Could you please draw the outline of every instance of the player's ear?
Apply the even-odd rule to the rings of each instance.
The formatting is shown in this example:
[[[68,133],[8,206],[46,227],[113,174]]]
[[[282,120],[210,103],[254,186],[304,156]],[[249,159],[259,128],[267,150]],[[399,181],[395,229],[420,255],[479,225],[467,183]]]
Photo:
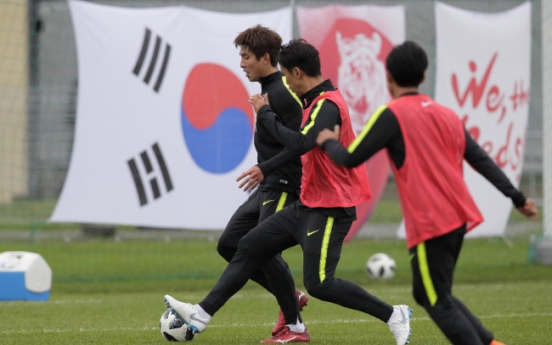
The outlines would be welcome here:
[[[426,77],[425,72],[421,79],[419,83],[420,84],[422,84],[425,80]]]
[[[271,61],[270,56],[268,52],[264,54],[263,57],[263,63],[266,64],[270,63],[270,59]]]
[[[387,69],[386,71],[386,75],[387,83],[390,84],[391,84],[394,80],[391,74]]]
[[[391,74],[388,70],[386,70],[386,74],[387,86],[389,92],[394,99],[395,97],[394,92],[394,88],[395,82]]]
[[[297,67],[294,67],[292,73],[294,77],[298,79],[302,76],[303,72]]]

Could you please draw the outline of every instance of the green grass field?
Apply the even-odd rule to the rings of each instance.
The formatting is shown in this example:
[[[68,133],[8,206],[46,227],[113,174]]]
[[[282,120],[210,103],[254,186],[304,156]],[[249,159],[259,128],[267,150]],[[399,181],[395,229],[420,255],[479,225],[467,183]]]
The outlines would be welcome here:
[[[164,309],[163,295],[169,293],[182,300],[198,303],[213,285],[226,264],[215,251],[216,243],[205,241],[129,241],[98,240],[75,243],[48,242],[34,243],[0,243],[0,252],[11,250],[24,250],[41,253],[53,269],[54,278],[50,302],[0,302],[0,344],[160,344],[167,343],[158,332],[158,321]],[[513,247],[499,239],[466,240],[458,265],[454,293],[464,301],[500,340],[510,345],[550,344],[552,317],[552,268],[532,265],[527,261],[528,237],[513,238]],[[370,292],[392,304],[406,303],[414,308],[412,344],[448,344],[422,308],[416,305],[411,296],[410,282],[411,276],[404,242],[397,240],[356,240],[344,246],[337,276],[357,282]],[[274,299],[255,284],[250,283],[215,316],[206,332],[199,335],[194,342],[198,344],[255,344],[268,336],[277,316],[278,307]],[[393,344],[394,340],[386,325],[366,315],[311,298],[302,315],[311,335],[311,344]],[[398,265],[396,277],[388,282],[371,281],[363,270],[367,258],[375,252],[385,252],[394,257]],[[298,287],[302,289],[301,250],[293,248],[283,254],[294,274]]]

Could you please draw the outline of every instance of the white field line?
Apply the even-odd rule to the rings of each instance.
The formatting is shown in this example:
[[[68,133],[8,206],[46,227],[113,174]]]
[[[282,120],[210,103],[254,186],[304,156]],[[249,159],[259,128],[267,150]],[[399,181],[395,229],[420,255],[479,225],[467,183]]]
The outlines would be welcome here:
[[[158,331],[158,327],[145,326],[141,328],[124,327],[114,328],[99,328],[62,329],[34,329],[26,330],[0,331],[0,334],[26,334],[49,333],[62,333],[85,332],[108,332],[131,331],[135,332],[140,331]],[[304,323],[307,325],[318,324],[343,324],[366,323],[370,323],[381,322],[374,318],[370,319],[346,319],[324,320],[310,320]],[[478,317],[481,319],[514,318],[535,317],[552,317],[552,313],[514,313],[510,314],[496,314],[480,316]],[[229,323],[227,324],[214,324],[208,327],[211,328],[223,328],[246,327],[272,327],[274,323]],[[411,321],[430,321],[430,318],[426,317],[414,317]]]

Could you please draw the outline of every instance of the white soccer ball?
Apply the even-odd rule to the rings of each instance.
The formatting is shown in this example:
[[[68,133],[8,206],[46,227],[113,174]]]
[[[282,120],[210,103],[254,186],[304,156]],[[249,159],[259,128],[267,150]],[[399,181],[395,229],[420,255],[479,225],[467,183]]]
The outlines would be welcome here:
[[[393,278],[395,274],[396,265],[395,261],[391,257],[384,253],[378,253],[371,256],[367,262],[366,265],[367,272],[370,277],[374,279],[387,280]]]
[[[177,318],[171,310],[167,309],[162,315],[160,321],[159,328],[160,326],[160,331],[164,338],[168,341],[180,342],[191,341],[195,338],[195,334],[184,322]]]

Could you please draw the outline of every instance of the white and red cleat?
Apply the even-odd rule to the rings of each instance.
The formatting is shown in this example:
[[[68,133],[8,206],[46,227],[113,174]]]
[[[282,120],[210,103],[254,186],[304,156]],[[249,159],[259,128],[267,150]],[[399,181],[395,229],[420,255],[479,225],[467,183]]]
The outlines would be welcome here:
[[[272,331],[272,335],[274,336],[278,334],[286,329],[286,325],[285,318],[282,311],[280,309],[278,320],[275,326]],[[296,290],[296,292],[298,303],[299,309],[301,312],[306,305],[307,307],[308,297],[306,294],[299,290]]]
[[[272,344],[295,343],[300,343],[298,342],[309,343],[310,341],[310,337],[307,329],[303,332],[295,332],[291,331],[287,326],[283,331],[269,339],[263,340],[259,343],[264,344]]]

